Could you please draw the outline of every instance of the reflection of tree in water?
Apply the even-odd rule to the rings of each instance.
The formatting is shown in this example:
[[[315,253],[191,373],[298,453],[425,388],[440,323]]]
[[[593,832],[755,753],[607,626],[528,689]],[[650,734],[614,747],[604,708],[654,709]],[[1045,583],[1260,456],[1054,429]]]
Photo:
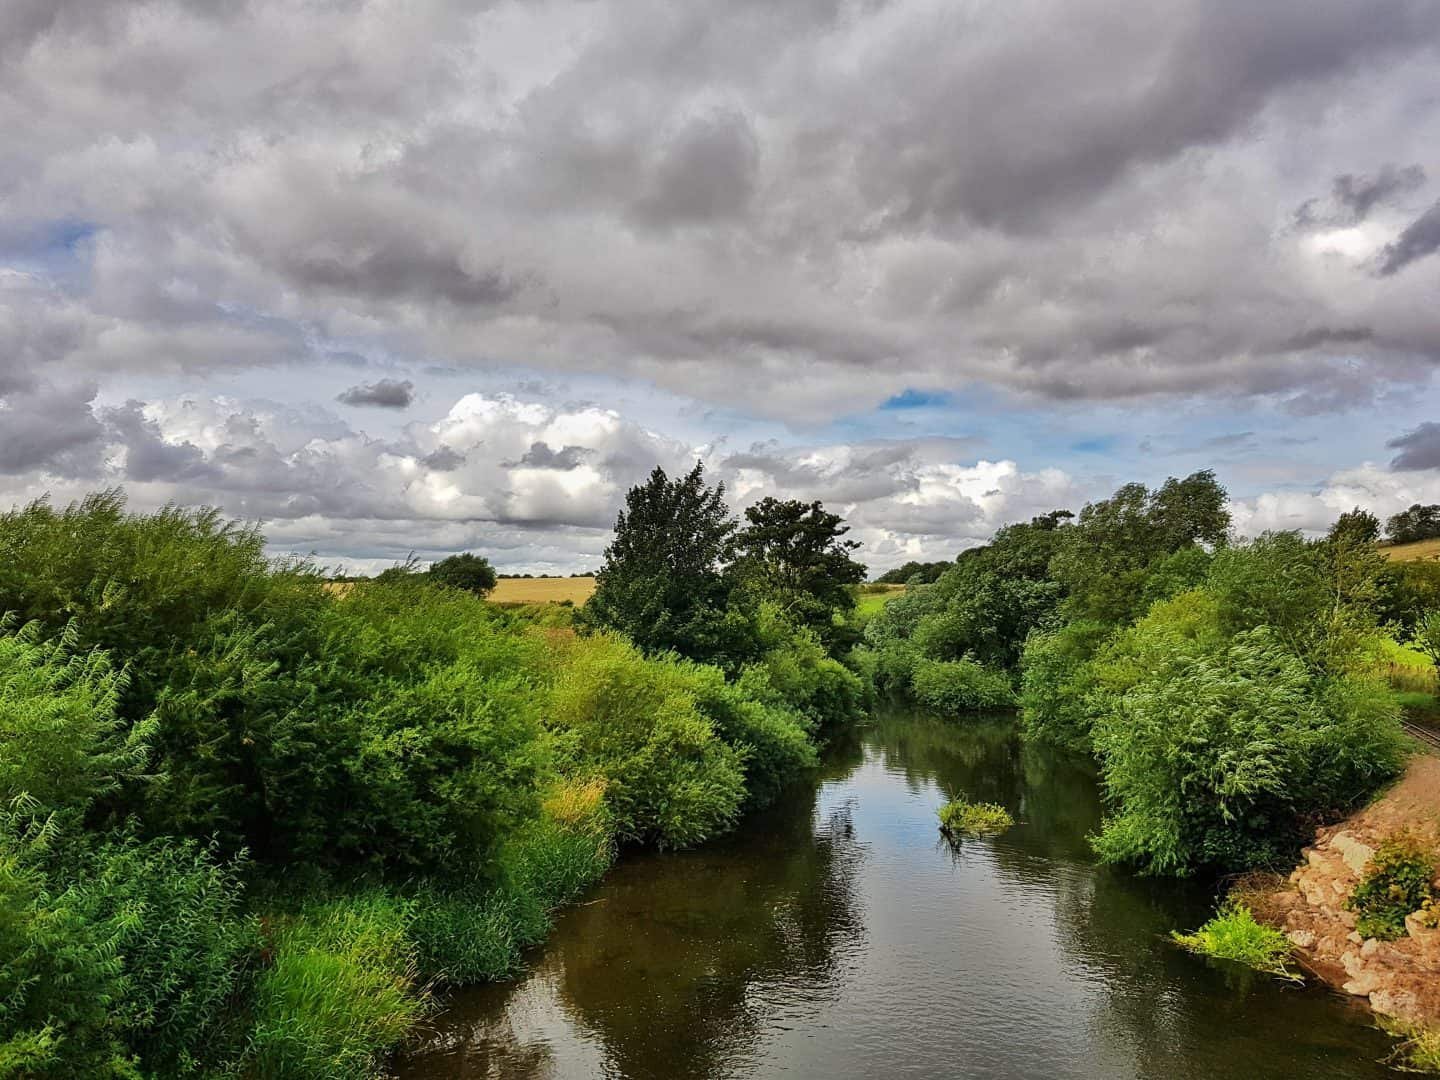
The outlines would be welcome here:
[[[853,871],[864,854],[854,835],[849,808],[843,805],[816,823],[813,788],[786,805],[774,807],[739,840],[718,848],[622,866],[603,892],[603,901],[575,911],[564,926],[562,997],[577,1023],[599,1038],[614,1073],[628,1077],[707,1077],[723,1075],[747,1059],[765,1023],[784,1024],[784,1014],[810,1015],[834,994],[834,972],[840,956],[858,947],[864,930],[853,893]]]

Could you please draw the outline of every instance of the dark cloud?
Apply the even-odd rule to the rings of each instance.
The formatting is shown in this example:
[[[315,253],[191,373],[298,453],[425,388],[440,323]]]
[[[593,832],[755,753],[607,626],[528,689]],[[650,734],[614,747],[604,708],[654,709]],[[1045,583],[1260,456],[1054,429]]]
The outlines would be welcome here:
[[[558,452],[542,441],[537,441],[517,460],[505,463],[509,467],[525,467],[560,470],[564,471],[578,468],[593,452],[585,447],[574,445],[566,445]]]
[[[759,147],[754,133],[745,117],[737,113],[722,113],[690,121],[661,152],[636,208],[637,217],[649,224],[663,226],[712,221],[740,215],[750,201],[758,167]]]
[[[111,437],[124,447],[124,475],[126,480],[145,483],[157,481],[176,482],[215,480],[221,476],[220,470],[205,459],[203,451],[188,441],[167,442],[156,422],[145,417],[143,403],[132,399],[123,406],[102,410],[102,417]]]
[[[1387,447],[1401,451],[1390,463],[1393,470],[1408,471],[1440,468],[1440,422],[1424,422],[1413,430],[1387,442]]]
[[[449,472],[457,469],[467,461],[466,456],[447,446],[442,446],[421,458],[422,463],[427,467],[438,472]]]
[[[1381,276],[1394,275],[1417,260],[1440,250],[1440,201],[1438,201],[1409,225],[1393,243],[1387,245],[1381,254],[1378,272]]]
[[[414,401],[414,384],[408,380],[400,381],[388,379],[382,379],[373,383],[356,385],[337,395],[336,400],[343,404],[354,406],[368,406],[397,409],[408,408]]]
[[[1373,175],[1342,174],[1333,180],[1329,207],[1316,199],[1307,200],[1296,212],[1296,223],[1302,227],[1317,227],[1351,226],[1365,221],[1376,206],[1390,202],[1399,196],[1411,193],[1423,186],[1427,177],[1423,166],[1417,164],[1401,167],[1387,163]]]
[[[40,383],[30,389],[7,393],[0,400],[0,473],[17,474],[36,470],[65,477],[97,475],[104,430],[92,407],[97,388],[94,384],[59,387]]]

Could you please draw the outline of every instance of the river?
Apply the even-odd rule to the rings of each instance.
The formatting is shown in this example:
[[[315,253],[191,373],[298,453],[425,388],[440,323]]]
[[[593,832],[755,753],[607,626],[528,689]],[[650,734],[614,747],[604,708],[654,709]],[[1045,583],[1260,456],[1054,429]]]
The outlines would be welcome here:
[[[1380,1063],[1390,1043],[1350,1001],[1318,988],[1302,989],[1183,953],[1167,941],[1168,930],[1198,925],[1209,913],[1214,889],[1142,879],[1096,865],[1087,844],[1101,811],[1094,771],[1086,760],[1023,744],[1009,723],[964,724],[897,712],[832,748],[822,775],[720,842],[694,852],[626,856],[582,904],[566,910],[523,978],[456,994],[421,1046],[401,1063],[401,1080],[790,1077],[849,1078],[1081,1078],[1177,1080],[1345,1079],[1396,1076]],[[953,794],[1006,805],[1018,823],[1002,836],[950,846],[937,833],[934,809]]]

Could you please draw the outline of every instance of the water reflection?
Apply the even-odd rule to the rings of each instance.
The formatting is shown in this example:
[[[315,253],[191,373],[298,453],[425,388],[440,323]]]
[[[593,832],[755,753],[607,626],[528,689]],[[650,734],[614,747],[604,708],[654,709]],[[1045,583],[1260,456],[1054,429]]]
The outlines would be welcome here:
[[[516,983],[464,993],[401,1073],[408,1080],[435,1078],[826,1076],[1172,1078],[1379,1077],[1386,1043],[1353,1008],[1326,992],[1296,990],[1188,956],[1167,944],[1168,930],[1200,919],[1211,899],[1205,887],[1144,880],[1094,866],[1086,837],[1098,826],[1102,806],[1089,762],[1025,745],[1007,722],[965,725],[896,713],[834,749],[821,776],[725,843],[698,852],[628,858],[583,905],[565,913],[531,972]],[[957,795],[1006,805],[1018,823],[1001,836],[951,847],[938,841],[933,808]]]

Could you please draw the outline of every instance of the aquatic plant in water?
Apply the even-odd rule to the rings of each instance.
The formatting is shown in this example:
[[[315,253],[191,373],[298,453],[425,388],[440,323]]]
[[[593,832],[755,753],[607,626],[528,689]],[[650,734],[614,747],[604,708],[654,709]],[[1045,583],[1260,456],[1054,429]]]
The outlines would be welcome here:
[[[1288,965],[1292,949],[1291,943],[1280,931],[1257,922],[1249,908],[1240,903],[1228,902],[1208,921],[1193,933],[1188,934],[1172,931],[1172,939],[1187,950],[1202,955],[1239,962],[1277,977],[1298,982],[1303,981]]]
[[[1014,824],[1014,819],[1004,807],[990,803],[972,803],[962,797],[953,800],[937,810],[941,830],[947,834],[973,836],[982,835],[992,835],[1003,831]]]

